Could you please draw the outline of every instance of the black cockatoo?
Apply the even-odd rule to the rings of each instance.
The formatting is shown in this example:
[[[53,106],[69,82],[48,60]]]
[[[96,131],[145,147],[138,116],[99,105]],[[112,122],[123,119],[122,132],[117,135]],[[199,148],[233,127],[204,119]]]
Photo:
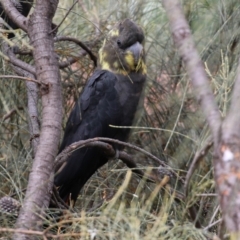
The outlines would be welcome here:
[[[97,137],[106,137],[126,141],[129,134],[129,129],[113,128],[108,125],[125,126],[131,126],[133,122],[146,77],[145,55],[143,46],[144,34],[141,28],[129,19],[125,20],[117,24],[109,33],[103,43],[102,47],[99,51],[99,62],[98,67],[88,81],[81,95],[75,105],[68,119],[62,143],[59,152],[71,144],[77,141]],[[73,206],[81,189],[90,177],[102,166],[109,160],[101,148],[88,147],[79,149],[73,152],[66,163],[58,170],[55,176],[54,183],[58,190],[60,196],[64,201]],[[113,146],[117,151],[120,146]]]

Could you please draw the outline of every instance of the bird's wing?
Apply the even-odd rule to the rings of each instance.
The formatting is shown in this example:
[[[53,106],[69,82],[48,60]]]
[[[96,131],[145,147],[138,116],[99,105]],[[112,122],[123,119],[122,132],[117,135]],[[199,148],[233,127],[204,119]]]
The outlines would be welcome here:
[[[96,83],[101,81],[101,76],[105,73],[101,71],[95,71],[88,81],[82,93],[71,112],[66,125],[64,139],[70,134],[74,134],[77,128],[81,124],[84,113],[85,114],[90,102],[90,98],[95,95],[96,95],[96,92],[94,84],[96,81]],[[63,144],[61,145],[65,145],[67,144]]]
[[[125,19],[114,27],[109,33],[103,43],[102,47],[99,51],[99,70],[96,70],[88,82],[80,98],[77,102],[69,118],[60,150],[61,151],[67,146],[76,141],[97,137],[103,137],[112,138],[124,141],[128,138],[129,129],[112,128],[108,125],[129,126],[132,124],[146,76],[146,66],[144,60],[145,58],[143,46],[144,35],[142,29],[129,19]],[[94,173],[98,169],[108,161],[107,157],[101,149],[93,147],[85,147],[74,151],[71,155],[67,162],[57,173],[54,180],[55,185],[59,187],[59,195],[65,200],[69,199],[76,201],[79,192],[86,182]],[[120,149],[118,145],[113,146]]]
[[[103,132],[105,137],[114,137],[114,132],[115,130],[109,127],[109,124],[118,125],[121,121],[122,116],[123,114],[121,105],[119,101],[119,96],[115,88],[115,85],[117,81],[116,75],[108,71],[102,70],[96,70],[89,80],[83,91],[82,95],[76,103],[70,115],[67,123],[63,140],[62,144],[59,151],[60,152],[67,146],[77,141],[86,139],[90,138],[99,137],[103,136]]]
[[[109,127],[109,124],[118,125],[121,121],[123,113],[115,87],[117,77],[113,73],[103,70],[96,70],[86,85],[82,94],[78,101],[77,101],[71,114],[70,114],[62,144],[60,150],[60,152],[66,147],[72,143],[77,141],[95,137],[101,137],[101,136],[113,138],[115,133],[117,132],[117,129]],[[60,187],[59,192],[61,197],[66,199],[69,193],[79,192],[78,188],[80,189],[90,176],[107,161],[106,157],[100,155],[98,149],[84,148],[80,148],[72,153],[66,164],[58,171],[55,177],[55,186]]]

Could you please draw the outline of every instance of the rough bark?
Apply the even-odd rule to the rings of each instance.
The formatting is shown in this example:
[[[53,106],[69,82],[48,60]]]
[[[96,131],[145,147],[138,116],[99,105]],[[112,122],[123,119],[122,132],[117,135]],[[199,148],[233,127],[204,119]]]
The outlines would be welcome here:
[[[42,217],[44,212],[44,208],[48,206],[49,202],[50,194],[48,190],[49,180],[52,172],[54,159],[57,153],[58,142],[60,138],[62,115],[62,101],[60,81],[60,74],[57,59],[54,50],[53,35],[49,34],[51,31],[51,23],[57,7],[58,0],[37,0],[35,10],[29,19],[27,32],[30,38],[30,42],[34,49],[33,54],[36,69],[37,81],[47,84],[47,88],[41,88],[42,100],[42,122],[39,143],[29,178],[27,190],[25,199],[16,224],[16,227],[22,229],[41,229],[42,223]],[[28,235],[16,233],[13,238],[16,239],[30,239]]]
[[[3,8],[6,13],[11,19],[15,24],[17,24],[20,28],[26,32],[27,32],[28,27],[28,23],[27,18],[22,15],[16,8],[12,2],[13,1],[7,0],[1,0],[1,5],[2,3]]]
[[[217,106],[208,80],[199,56],[197,52],[190,32],[190,28],[185,18],[180,4],[178,0],[164,0],[163,4],[166,10],[170,23],[170,27],[174,41],[185,64],[188,73],[195,89],[196,96],[206,117],[208,123],[214,140],[214,169],[216,186],[218,190],[223,217],[226,227],[230,231],[231,239],[240,239],[240,107],[239,103],[240,95],[240,67],[238,68],[238,72],[234,88],[230,109],[224,121],[221,120],[220,114]]]
[[[26,81],[27,94],[28,104],[28,121],[29,131],[31,135],[31,139],[30,139],[33,151],[33,158],[34,158],[37,151],[38,146],[39,142],[39,134],[40,130],[38,112],[38,87],[36,83],[32,82]],[[32,78],[34,78],[34,76],[33,75],[29,73],[25,73],[24,76]]]
[[[30,139],[33,151],[33,159],[36,153],[39,141],[39,131],[40,125],[39,127],[38,106],[38,88],[37,83],[29,81],[26,81],[27,94],[28,104],[27,108],[28,110],[28,120],[29,130],[31,137],[31,139]],[[33,79],[35,78],[33,74],[25,70],[27,65],[28,69],[33,67],[18,59],[17,58],[10,47],[9,47],[7,43],[3,43],[2,47],[3,53],[7,55],[11,64],[13,69],[17,75]],[[20,63],[17,66],[16,63]],[[21,67],[23,66],[24,68]]]
[[[17,58],[15,54],[13,52],[11,48],[5,43],[4,42],[3,50],[5,55],[8,56],[8,60],[9,60],[13,68],[17,71],[17,68],[27,72],[35,76],[36,74],[35,67]],[[23,75],[25,74],[21,74],[19,75]],[[16,66],[16,70],[15,68]]]
[[[227,228],[231,233],[231,239],[240,239],[240,106],[239,102],[240,96],[240,60],[239,63],[236,80],[234,85],[232,98],[230,108],[228,113],[222,125],[221,132],[221,137],[219,145],[215,147],[215,152],[217,153],[214,160],[215,180],[217,185],[220,197],[220,204],[223,214],[224,222]]]
[[[224,121],[221,121],[220,114],[216,104],[202,64],[199,56],[194,46],[193,39],[192,39],[189,26],[184,16],[178,0],[165,0],[163,3],[167,12],[174,41],[185,64],[189,75],[196,90],[196,96],[199,101],[213,135],[214,141],[214,164],[215,180],[220,199],[220,204],[223,214],[223,218],[227,228],[230,231],[231,239],[240,239],[240,135],[240,114],[239,110],[240,98],[240,67],[239,67],[236,81],[234,87],[230,109]]]

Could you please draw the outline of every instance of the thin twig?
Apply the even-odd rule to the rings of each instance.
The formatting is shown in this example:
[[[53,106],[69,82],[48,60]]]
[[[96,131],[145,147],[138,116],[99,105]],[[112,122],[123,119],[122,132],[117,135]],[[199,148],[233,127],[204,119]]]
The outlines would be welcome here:
[[[131,156],[124,151],[119,151],[119,159],[123,161],[127,166],[129,168],[136,174],[140,177],[142,178],[145,177],[147,182],[150,182],[155,183],[159,180],[156,177],[147,175],[141,170],[138,168],[136,163],[134,162],[133,157],[134,156]]]
[[[220,218],[220,219],[216,221],[204,228],[204,230],[207,230],[212,227],[221,222],[222,222],[222,218]]]
[[[40,231],[30,230],[18,229],[4,228],[0,228],[0,232],[4,232],[17,233],[23,233],[29,235],[34,235],[41,236],[46,240],[47,240],[47,238],[45,234],[43,233],[45,232]],[[50,234],[46,235],[49,237],[52,237],[52,235]]]
[[[51,34],[56,31],[58,30],[58,29],[62,24],[67,17],[70,13],[74,6],[77,4],[78,0],[76,0],[69,9],[66,14],[63,18],[61,22],[57,25],[56,26],[56,27],[51,30],[49,34]]]
[[[15,75],[0,75],[0,78],[8,78],[6,79],[11,78],[17,79],[24,80],[36,83],[40,85],[46,85],[44,86],[48,87],[48,84],[41,82],[38,81],[34,79],[27,77],[23,77]]]
[[[68,233],[58,234],[55,235],[55,234],[46,233],[46,231],[42,231],[28,230],[21,229],[17,228],[18,229],[4,228],[0,228],[0,232],[18,233],[22,234],[40,236],[45,240],[52,239],[62,239],[66,237],[78,237],[78,238],[82,236],[83,238],[85,235],[85,233],[80,233],[82,232],[76,233],[71,233],[73,232]],[[67,222],[73,222],[73,220],[71,220]],[[80,220],[78,219],[77,219],[78,221]],[[60,224],[56,225],[59,226],[59,225]]]
[[[54,38],[55,42],[64,41],[69,41],[73,42],[79,46],[88,53],[88,54],[90,58],[94,63],[95,68],[97,65],[97,58],[92,52],[84,43],[77,39],[72,37],[63,36],[59,36],[59,37]]]
[[[200,162],[204,157],[210,148],[212,147],[213,143],[212,141],[211,141],[207,143],[200,151],[196,153],[194,158],[190,166],[185,179],[184,187],[184,191],[186,198],[188,194],[188,188],[190,180],[193,174],[193,173],[197,167]]]
[[[202,194],[197,194],[194,196],[203,197],[216,197],[219,195],[216,193],[204,193]]]
[[[4,121],[9,118],[18,111],[17,110],[15,107],[14,109],[13,109],[8,113],[3,116],[2,121]],[[18,110],[23,110],[23,107],[19,107]]]
[[[210,220],[209,225],[211,225],[213,221],[220,209],[220,205],[218,205],[213,214]]]
[[[183,60],[183,61],[196,93],[195,95],[197,99],[206,118],[213,136],[213,140],[214,144],[217,144],[219,140],[220,129],[222,121],[220,112],[217,104],[206,73],[200,57],[196,49],[189,25],[184,15],[184,12],[179,0],[164,0],[163,3],[170,24],[170,28],[175,45],[179,51],[179,55]]]

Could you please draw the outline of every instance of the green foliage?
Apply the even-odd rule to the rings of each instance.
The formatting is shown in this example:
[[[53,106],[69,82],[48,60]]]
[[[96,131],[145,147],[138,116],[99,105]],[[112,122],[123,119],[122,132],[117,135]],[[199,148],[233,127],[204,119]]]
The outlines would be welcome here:
[[[116,1],[110,0],[92,1],[82,0],[76,5],[60,27],[58,34],[77,38],[88,46],[96,56],[104,36],[115,22],[127,17],[131,18],[142,26],[146,34],[145,46],[147,55],[148,81],[145,92],[144,105],[140,112],[136,121],[136,127],[132,131],[130,142],[143,148],[167,163],[179,174],[179,180],[171,176],[169,183],[163,186],[147,182],[134,175],[130,176],[122,162],[111,161],[92,177],[81,193],[74,213],[70,213],[64,220],[54,225],[48,221],[49,233],[56,234],[56,229],[62,234],[70,234],[63,239],[76,239],[81,236],[85,239],[91,239],[96,233],[96,239],[212,239],[215,233],[225,232],[221,228],[221,214],[215,191],[212,166],[212,153],[210,149],[195,168],[194,174],[189,183],[188,196],[184,198],[183,184],[180,178],[184,179],[194,156],[209,142],[210,132],[194,97],[195,93],[181,60],[173,45],[166,16],[160,2],[155,0],[125,1]],[[228,110],[239,55],[240,25],[240,3],[235,0],[226,1],[212,0],[183,0],[182,4],[198,50],[201,56],[223,118]],[[25,83],[17,79],[5,79],[0,77],[0,179],[2,183],[0,189],[0,197],[13,194],[15,198],[22,202],[32,160],[27,121],[27,104]],[[76,99],[94,67],[88,56],[84,55],[73,65],[61,70],[64,99],[63,108],[65,112],[63,130],[69,113]],[[126,149],[142,169],[153,168],[153,174],[164,179],[161,173],[164,169],[159,170],[159,163],[135,151]],[[83,50],[72,42],[58,42],[55,49],[62,62],[68,57],[77,57]],[[60,1],[59,6],[54,22],[59,23],[68,10],[73,1]],[[14,74],[5,60],[1,59],[1,75]],[[0,219],[1,227],[13,227],[13,220],[3,215]],[[28,40],[17,35],[14,41],[25,46]],[[17,111],[4,121],[3,116],[14,109]],[[197,222],[201,225],[199,229],[194,226]]]

